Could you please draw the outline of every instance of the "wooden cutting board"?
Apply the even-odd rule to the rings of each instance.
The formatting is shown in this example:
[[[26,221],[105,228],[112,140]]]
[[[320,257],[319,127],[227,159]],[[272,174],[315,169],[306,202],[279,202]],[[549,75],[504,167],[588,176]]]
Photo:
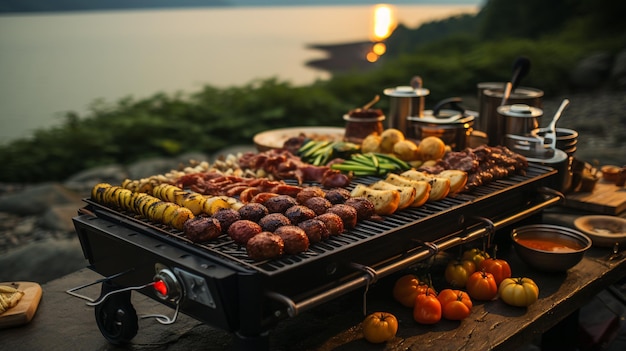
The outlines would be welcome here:
[[[579,209],[601,214],[613,215],[617,215],[626,210],[626,188],[617,186],[613,183],[609,183],[603,180],[599,180],[596,184],[593,192],[577,192],[566,195],[565,204],[563,204],[567,207]]]
[[[20,300],[17,305],[1,314],[0,315],[0,329],[25,324],[31,321],[38,307],[42,294],[42,288],[38,283],[32,282],[0,282],[0,285],[4,285],[11,286],[19,290],[24,292],[24,296]]]

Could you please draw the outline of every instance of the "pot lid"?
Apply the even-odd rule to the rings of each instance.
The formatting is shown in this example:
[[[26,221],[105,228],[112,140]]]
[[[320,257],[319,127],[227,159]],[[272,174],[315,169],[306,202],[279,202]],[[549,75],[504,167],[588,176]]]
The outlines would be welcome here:
[[[425,123],[445,125],[463,125],[474,120],[475,116],[468,111],[464,114],[456,110],[448,109],[440,109],[437,115],[435,115],[433,110],[425,110],[422,117],[416,116],[411,116],[407,117],[408,120],[421,122]]]
[[[511,105],[499,106],[496,111],[501,115],[510,117],[533,118],[540,117],[543,115],[543,111],[538,108],[524,104],[515,104]]]
[[[388,88],[383,91],[385,95],[393,97],[421,97],[429,95],[430,93],[429,89],[423,88],[415,88],[411,86],[400,86],[392,88]]]

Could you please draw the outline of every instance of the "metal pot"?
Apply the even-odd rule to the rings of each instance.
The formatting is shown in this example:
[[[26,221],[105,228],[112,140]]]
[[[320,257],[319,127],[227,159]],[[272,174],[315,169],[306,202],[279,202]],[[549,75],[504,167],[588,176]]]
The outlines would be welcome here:
[[[497,107],[498,117],[501,121],[503,135],[529,136],[533,130],[537,129],[540,124],[540,120],[543,115],[543,111],[538,108],[523,104],[515,104],[511,105],[508,105]],[[498,143],[502,144],[504,140],[500,139]]]
[[[422,116],[408,116],[410,134],[408,136],[419,140],[429,136],[435,136],[441,138],[453,151],[459,151],[464,149],[469,146],[469,141],[473,130],[474,120],[477,116],[476,112],[466,110],[460,106],[462,99],[457,97],[441,100],[432,110],[425,110]],[[445,109],[443,107],[449,104],[451,108]]]
[[[554,168],[558,172],[555,176],[548,179],[545,185],[560,192],[566,192],[570,189],[572,182],[572,158],[567,155],[564,151],[556,149],[558,150],[553,150],[552,156],[548,158],[543,158],[539,157],[537,158],[527,157],[528,162],[533,162]]]
[[[410,116],[422,116],[424,111],[425,97],[429,95],[430,91],[422,86],[422,82],[421,77],[416,76],[412,78],[410,86],[400,86],[392,88],[388,88],[383,91],[385,95],[390,97],[390,110],[387,116],[387,128],[394,128],[399,130],[406,134],[409,132],[407,118]]]
[[[479,113],[476,123],[476,129],[486,133],[488,138],[488,144],[492,146],[500,145],[502,139],[505,134],[501,119],[498,117],[497,108],[502,105],[502,101],[504,96],[504,89],[505,83],[499,82],[484,82],[478,84]],[[544,92],[538,89],[523,87],[519,87],[512,91],[506,102],[507,105],[516,104],[524,104],[542,109],[542,99]]]

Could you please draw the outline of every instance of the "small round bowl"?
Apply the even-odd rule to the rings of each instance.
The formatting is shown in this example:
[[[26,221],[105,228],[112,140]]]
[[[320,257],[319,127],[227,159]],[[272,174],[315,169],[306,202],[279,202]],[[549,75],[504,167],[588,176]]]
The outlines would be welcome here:
[[[579,217],[573,222],[577,229],[581,231],[591,238],[594,246],[607,247],[612,247],[618,242],[620,246],[626,244],[626,219],[620,217],[603,215],[591,215]]]
[[[606,181],[614,183],[617,179],[620,171],[620,167],[613,165],[605,165],[601,167],[602,176]]]
[[[592,240],[582,232],[569,228],[555,225],[543,224],[523,226],[512,230],[511,235],[515,249],[519,257],[526,263],[535,269],[546,272],[562,272],[566,271],[577,264],[581,261],[585,253],[592,245]]]

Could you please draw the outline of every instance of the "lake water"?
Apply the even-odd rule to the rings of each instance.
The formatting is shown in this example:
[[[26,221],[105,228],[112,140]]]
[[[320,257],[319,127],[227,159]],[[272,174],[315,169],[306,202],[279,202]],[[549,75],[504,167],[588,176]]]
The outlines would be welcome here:
[[[248,7],[137,11],[119,11],[0,16],[0,144],[31,135],[33,130],[57,125],[68,110],[84,115],[95,100],[113,103],[128,95],[140,100],[159,92],[195,92],[207,84],[219,87],[240,86],[257,79],[276,77],[301,86],[329,77],[328,73],[304,66],[306,61],[323,57],[326,53],[306,48],[307,44],[331,44],[367,40],[371,29],[374,6],[280,7]],[[478,5],[400,5],[395,7],[398,21],[414,29],[422,23],[461,13],[476,13]]]

